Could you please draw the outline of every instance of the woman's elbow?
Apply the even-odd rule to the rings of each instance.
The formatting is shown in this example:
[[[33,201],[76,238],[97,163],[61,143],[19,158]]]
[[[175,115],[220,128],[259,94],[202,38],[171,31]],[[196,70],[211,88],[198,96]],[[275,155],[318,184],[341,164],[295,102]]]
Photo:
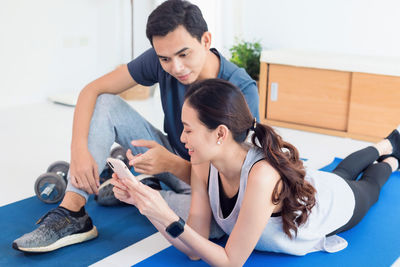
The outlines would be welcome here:
[[[193,261],[197,261],[201,259],[201,258],[195,255],[188,255],[189,259]]]

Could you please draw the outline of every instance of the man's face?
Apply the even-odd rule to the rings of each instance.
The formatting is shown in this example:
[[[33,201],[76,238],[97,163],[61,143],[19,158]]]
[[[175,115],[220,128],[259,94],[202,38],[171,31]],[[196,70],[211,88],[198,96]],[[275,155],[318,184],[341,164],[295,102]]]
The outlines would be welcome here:
[[[153,36],[153,46],[159,58],[162,68],[183,84],[190,84],[196,81],[199,77],[203,69],[206,60],[209,44],[204,39],[200,42],[194,37],[190,35],[188,31],[182,26],[178,26],[174,31],[169,33],[165,36]]]

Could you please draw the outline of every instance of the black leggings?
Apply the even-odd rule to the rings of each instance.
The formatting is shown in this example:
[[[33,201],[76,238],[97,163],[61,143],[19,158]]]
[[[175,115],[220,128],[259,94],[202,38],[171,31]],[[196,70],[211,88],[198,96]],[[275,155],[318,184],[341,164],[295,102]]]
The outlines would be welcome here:
[[[392,172],[390,165],[386,162],[374,163],[378,158],[379,154],[376,148],[370,146],[351,154],[341,161],[340,163],[332,172],[343,178],[348,184],[354,193],[355,199],[355,207],[353,215],[348,223],[326,236],[330,236],[350,229],[360,222],[361,220],[366,214],[372,205],[377,202],[382,186],[385,184]],[[357,181],[357,177],[362,173],[362,176]]]

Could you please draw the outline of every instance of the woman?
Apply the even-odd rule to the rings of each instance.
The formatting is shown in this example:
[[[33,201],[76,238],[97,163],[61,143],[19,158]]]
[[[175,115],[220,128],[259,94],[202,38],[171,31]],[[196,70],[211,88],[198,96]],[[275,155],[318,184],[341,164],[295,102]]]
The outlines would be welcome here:
[[[357,224],[378,199],[380,190],[392,172],[398,169],[400,156],[400,134],[398,129],[393,131],[387,138],[374,145],[353,153],[342,161],[332,173],[317,171],[305,170],[296,148],[283,140],[271,127],[255,122],[240,91],[230,83],[216,79],[210,79],[193,84],[186,93],[182,111],[182,120],[184,127],[181,138],[191,157],[192,170],[191,175],[192,197],[188,221],[185,225],[156,191],[139,183],[119,179],[114,175],[113,183],[115,196],[122,201],[135,205],[173,245],[193,259],[201,258],[211,265],[232,266],[243,265],[253,250],[270,251],[301,255],[320,250],[331,252],[339,251],[347,246],[347,242],[335,234],[349,229]],[[208,240],[212,216],[229,237],[224,248]],[[254,133],[251,138],[251,143],[245,140],[250,130]],[[128,157],[131,161],[135,157],[128,151]],[[362,173],[361,180],[354,180]]]

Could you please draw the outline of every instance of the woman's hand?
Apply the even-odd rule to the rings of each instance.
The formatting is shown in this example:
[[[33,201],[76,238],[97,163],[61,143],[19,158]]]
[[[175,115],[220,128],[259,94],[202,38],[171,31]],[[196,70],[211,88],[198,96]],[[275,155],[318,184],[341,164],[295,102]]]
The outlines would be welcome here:
[[[140,182],[133,181],[129,179],[119,179],[115,173],[110,183],[115,186],[113,190],[116,198],[123,202],[134,205],[137,207],[141,214],[147,217],[152,220],[154,220],[166,226],[173,222],[178,220],[179,218],[170,208],[159,192]]]

